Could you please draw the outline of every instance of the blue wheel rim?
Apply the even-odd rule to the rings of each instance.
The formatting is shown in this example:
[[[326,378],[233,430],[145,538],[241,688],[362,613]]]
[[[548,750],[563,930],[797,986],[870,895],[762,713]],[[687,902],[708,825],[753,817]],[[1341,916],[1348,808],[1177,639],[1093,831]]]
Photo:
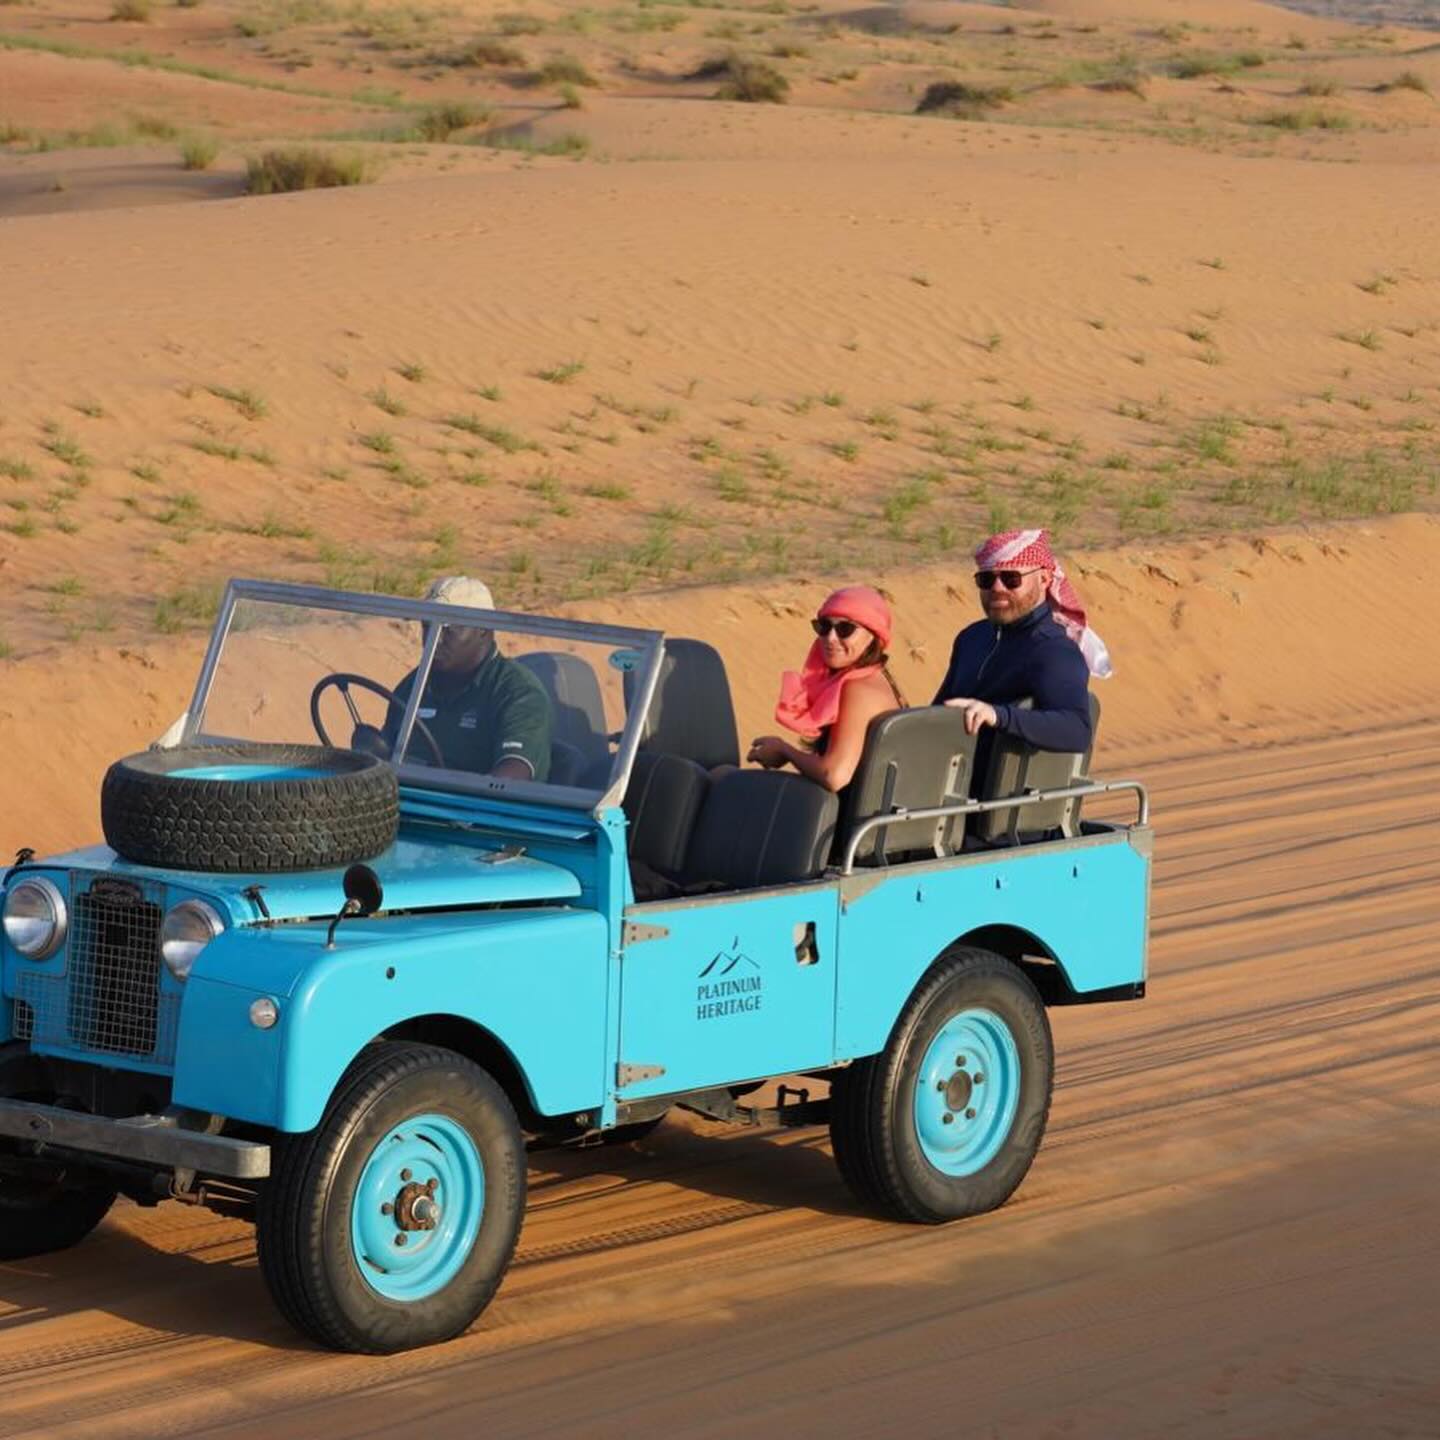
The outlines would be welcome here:
[[[974,1175],[996,1157],[1010,1134],[1019,1105],[1021,1070],[1019,1051],[1006,1020],[989,1009],[977,1007],[959,1011],[946,1022],[927,1048],[916,1083],[914,1117],[917,1138],[927,1162],[949,1177]]]
[[[387,1299],[400,1302],[418,1302],[438,1293],[455,1278],[474,1248],[484,1210],[484,1166],[471,1135],[453,1119],[436,1113],[412,1117],[391,1129],[372,1150],[363,1167],[352,1201],[351,1240],[357,1267],[370,1287]]]

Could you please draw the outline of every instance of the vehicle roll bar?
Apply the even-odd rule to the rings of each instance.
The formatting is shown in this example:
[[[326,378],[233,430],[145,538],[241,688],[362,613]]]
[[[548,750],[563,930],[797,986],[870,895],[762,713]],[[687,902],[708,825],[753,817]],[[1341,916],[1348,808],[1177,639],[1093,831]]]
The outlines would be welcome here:
[[[1132,779],[1102,782],[1090,782],[987,801],[974,800],[945,806],[910,809],[901,807],[890,812],[869,817],[855,826],[848,839],[840,869],[842,876],[853,873],[855,855],[861,841],[872,831],[903,822],[969,815],[1023,807],[1051,801],[1125,791],[1132,791],[1137,797],[1137,815],[1135,824],[1143,826],[1149,824],[1149,805],[1148,794],[1143,784]]]

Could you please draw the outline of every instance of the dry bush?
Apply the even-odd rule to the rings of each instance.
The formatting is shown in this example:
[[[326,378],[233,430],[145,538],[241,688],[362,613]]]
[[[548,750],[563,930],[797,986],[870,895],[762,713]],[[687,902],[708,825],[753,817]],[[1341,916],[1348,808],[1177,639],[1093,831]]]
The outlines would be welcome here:
[[[599,82],[580,60],[572,56],[558,55],[549,60],[537,71],[536,80],[542,84],[566,84],[593,88],[598,86]]]
[[[482,39],[472,44],[461,54],[459,62],[479,67],[512,68],[524,67],[527,57],[516,47],[496,39]]]
[[[489,110],[463,102],[445,102],[428,108],[419,115],[416,122],[416,129],[423,140],[437,143],[446,141],[453,133],[485,122],[489,117]]]
[[[218,157],[220,147],[212,137],[204,135],[192,135],[187,137],[180,143],[180,155],[182,168],[188,171],[204,171],[209,169]]]
[[[152,0],[114,0],[110,17],[111,21],[149,23],[152,13]]]
[[[754,103],[783,103],[790,87],[789,80],[774,67],[763,61],[733,53],[703,62],[691,73],[689,78],[705,79],[720,78],[722,82],[716,93],[716,99]]]
[[[977,116],[987,109],[996,109],[1013,100],[1014,92],[1010,87],[977,85],[961,82],[935,82],[928,86],[916,108],[916,114],[937,113],[954,115],[966,118]]]
[[[328,152],[310,147],[296,146],[267,151],[247,162],[247,194],[258,195],[354,185],[371,182],[375,177],[365,157],[359,154]]]

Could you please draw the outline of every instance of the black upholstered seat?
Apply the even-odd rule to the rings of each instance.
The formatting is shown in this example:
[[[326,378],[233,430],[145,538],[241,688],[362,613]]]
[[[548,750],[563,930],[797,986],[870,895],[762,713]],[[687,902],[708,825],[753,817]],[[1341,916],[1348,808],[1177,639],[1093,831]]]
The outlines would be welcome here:
[[[739,744],[733,702],[722,658],[712,646],[698,640],[679,638],[665,640],[665,652],[641,740],[641,748],[690,758],[707,769],[739,763]],[[624,677],[626,709],[634,706],[635,676],[627,672]]]
[[[900,809],[932,808],[965,802],[969,794],[977,738],[965,733],[963,713],[951,707],[933,706],[886,712],[869,722],[862,756],[852,779],[842,792],[836,856],[839,860],[854,828],[864,820]],[[863,838],[854,857],[859,864],[886,864],[911,854],[945,855],[959,848],[963,816],[928,820],[911,820],[878,827]]]
[[[1092,692],[1089,697],[1091,728],[1091,746],[1084,753],[1039,751],[1013,736],[994,734],[986,769],[975,792],[976,799],[991,800],[1074,786],[1087,776],[1100,718],[1100,702]],[[967,835],[971,845],[990,846],[1026,843],[1056,835],[1071,836],[1079,834],[1080,798],[1070,798],[972,815]]]
[[[627,819],[627,850],[636,900],[658,899],[680,894],[680,875],[684,867],[695,825],[710,784],[709,774],[703,767],[684,757],[645,751],[638,751],[622,803]]]
[[[574,777],[602,768],[600,762],[609,760],[609,752],[602,694],[593,667],[582,657],[561,652],[537,651],[516,656],[516,660],[539,679],[551,701],[552,739],[575,753],[561,757],[567,773],[573,769]],[[558,758],[552,752],[552,771]],[[553,783],[575,783],[573,779]]]
[[[746,889],[816,878],[825,869],[833,842],[838,814],[838,799],[831,791],[800,776],[773,771],[739,769],[722,771],[711,779],[680,875],[683,888],[692,893],[713,889]]]

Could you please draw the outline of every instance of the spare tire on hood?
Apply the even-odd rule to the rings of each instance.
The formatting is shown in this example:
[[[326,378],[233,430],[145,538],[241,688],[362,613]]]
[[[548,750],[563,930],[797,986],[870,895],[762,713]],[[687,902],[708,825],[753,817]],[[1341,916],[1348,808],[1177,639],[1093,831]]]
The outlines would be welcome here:
[[[126,860],[166,868],[231,872],[269,872],[339,866],[374,857],[394,843],[399,819],[398,781],[391,764],[372,755],[318,746],[247,743],[181,746],[138,753],[113,763],[103,780],[101,799],[102,828],[108,845]]]

